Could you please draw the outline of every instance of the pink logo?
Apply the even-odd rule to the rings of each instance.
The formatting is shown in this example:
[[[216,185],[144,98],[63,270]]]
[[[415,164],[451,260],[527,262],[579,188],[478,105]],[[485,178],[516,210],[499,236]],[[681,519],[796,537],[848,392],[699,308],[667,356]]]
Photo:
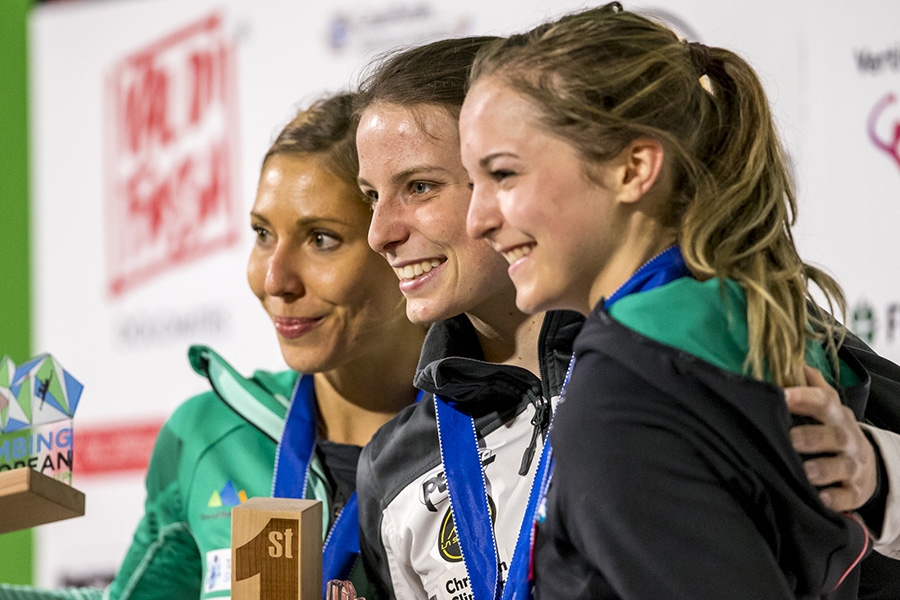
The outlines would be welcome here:
[[[867,125],[867,131],[870,139],[875,146],[890,155],[900,168],[900,121],[895,119],[889,130],[889,136],[885,138],[880,137],[876,128],[889,106],[896,102],[896,98],[893,93],[889,93],[875,105],[870,113]]]
[[[232,44],[218,15],[212,15],[171,34],[124,59],[112,68],[107,80],[106,193],[106,256],[109,290],[114,297],[174,267],[235,243],[242,222],[238,213],[236,171],[238,125]]]

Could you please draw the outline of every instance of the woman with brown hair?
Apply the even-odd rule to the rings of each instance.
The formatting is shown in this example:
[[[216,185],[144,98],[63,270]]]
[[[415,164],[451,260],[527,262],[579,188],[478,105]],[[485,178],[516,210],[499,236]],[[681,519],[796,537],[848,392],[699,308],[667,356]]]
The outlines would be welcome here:
[[[350,579],[363,595],[368,592],[365,577],[359,564],[355,480],[358,455],[375,431],[418,396],[411,382],[426,329],[406,319],[402,296],[389,267],[366,243],[371,214],[356,185],[357,167],[352,93],[325,97],[298,111],[279,133],[264,158],[249,222],[256,235],[246,270],[250,288],[270,318],[288,370],[275,373],[260,370],[245,378],[208,346],[193,346],[188,354],[194,371],[209,381],[210,390],[185,401],[166,422],[157,439],[147,476],[145,511],[120,569],[107,589],[44,590],[19,586],[0,586],[0,597],[10,600],[71,600],[228,597],[231,586],[231,507],[255,496],[311,498],[323,502],[323,583],[333,578]]]
[[[362,555],[381,598],[473,598],[479,600],[498,597],[512,565],[527,565],[529,536],[536,497],[532,494],[553,403],[557,399],[581,316],[565,311],[531,316],[515,309],[515,290],[505,273],[505,261],[481,241],[468,237],[465,223],[471,191],[459,155],[458,114],[464,100],[468,73],[477,51],[494,39],[481,37],[444,40],[393,53],[375,66],[359,92],[357,141],[360,163],[359,183],[373,210],[369,244],[386,258],[397,275],[410,320],[432,324],[424,345],[414,384],[429,394],[418,404],[406,409],[377,433],[362,453],[358,479]]]

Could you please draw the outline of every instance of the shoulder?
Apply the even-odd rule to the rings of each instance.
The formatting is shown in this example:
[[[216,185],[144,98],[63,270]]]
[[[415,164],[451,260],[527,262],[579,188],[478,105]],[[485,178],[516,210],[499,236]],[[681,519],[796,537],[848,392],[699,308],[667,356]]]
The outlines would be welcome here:
[[[440,463],[440,450],[437,435],[433,396],[427,393],[420,402],[406,407],[378,431],[363,449],[360,460],[358,482],[362,496],[372,492],[382,496],[385,504],[414,479]],[[377,486],[379,492],[371,489]]]
[[[231,410],[222,401],[214,391],[210,390],[190,397],[179,405],[166,422],[164,427],[179,436],[195,436],[205,429],[220,430],[240,424],[242,420]]]
[[[272,439],[273,444],[277,442],[277,434],[284,420],[290,396],[300,374],[293,371],[273,372],[258,370],[250,377],[246,377],[237,372],[224,358],[207,346],[195,345],[189,349],[188,355],[192,368],[200,375],[207,379],[209,386],[208,390],[190,397],[179,405],[167,421],[163,430],[171,437],[190,440],[198,445],[207,445],[237,429],[247,429]]]
[[[727,371],[742,374],[748,346],[746,298],[741,286],[732,280],[712,279],[702,282],[686,277],[649,291],[630,295],[615,303],[608,313],[617,321],[643,336],[698,357]]]

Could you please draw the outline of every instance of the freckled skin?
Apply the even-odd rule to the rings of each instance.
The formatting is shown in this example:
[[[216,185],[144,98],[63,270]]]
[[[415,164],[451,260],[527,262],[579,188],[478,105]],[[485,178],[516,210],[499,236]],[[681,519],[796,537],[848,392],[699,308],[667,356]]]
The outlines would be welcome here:
[[[464,312],[487,318],[501,306],[511,307],[514,290],[506,274],[506,262],[482,241],[472,239],[466,234],[465,220],[470,198],[469,179],[460,162],[457,121],[441,107],[426,105],[409,108],[387,103],[377,103],[364,111],[356,136],[360,161],[359,181],[362,190],[373,202],[373,215],[368,237],[370,246],[383,255],[392,266],[399,267],[427,260],[441,264],[416,282],[399,284],[407,300],[407,316],[414,322],[427,323],[448,318]]]

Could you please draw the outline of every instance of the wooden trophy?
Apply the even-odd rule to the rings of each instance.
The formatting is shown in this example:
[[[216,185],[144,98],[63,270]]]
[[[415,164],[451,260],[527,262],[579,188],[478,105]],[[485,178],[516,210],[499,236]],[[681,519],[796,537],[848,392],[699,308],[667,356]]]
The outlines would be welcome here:
[[[256,497],[232,508],[232,600],[320,600],[322,596],[322,502],[315,500]]]
[[[33,527],[47,523],[85,515],[85,495],[67,484],[42,474],[32,468],[19,468],[7,471],[0,471],[0,534]]]

